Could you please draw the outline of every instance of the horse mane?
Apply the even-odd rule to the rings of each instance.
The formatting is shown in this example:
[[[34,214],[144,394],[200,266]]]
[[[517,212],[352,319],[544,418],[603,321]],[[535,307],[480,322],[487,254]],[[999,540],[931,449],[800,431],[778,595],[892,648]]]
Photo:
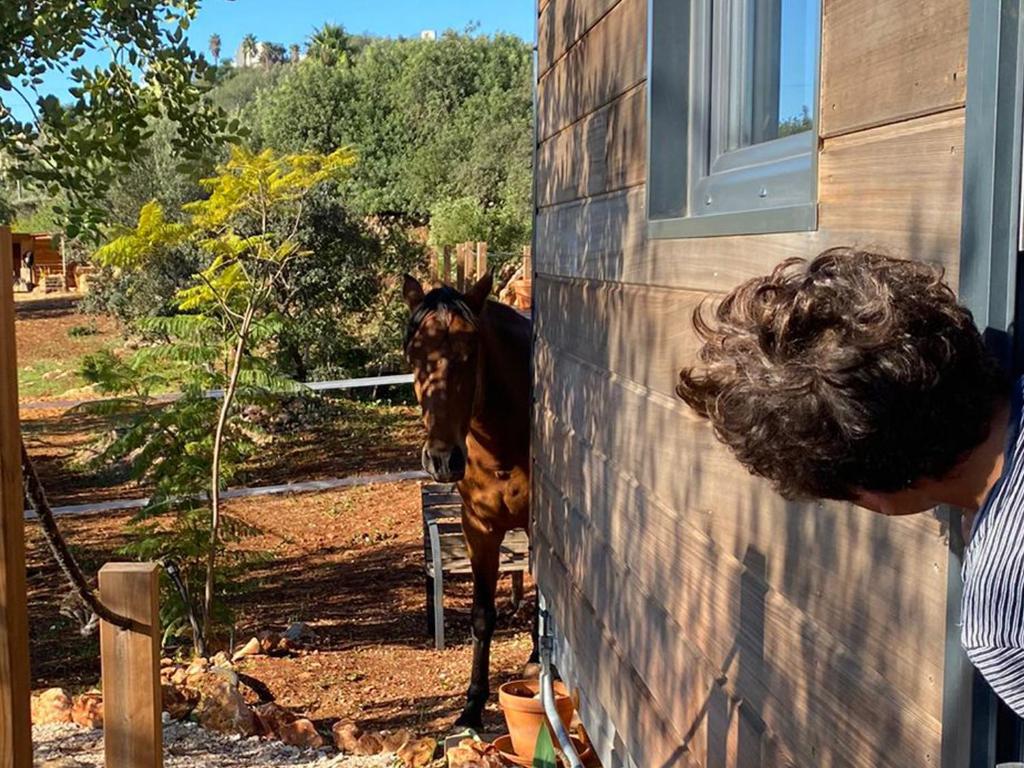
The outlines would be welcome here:
[[[435,313],[439,315],[441,320],[446,323],[450,322],[449,313],[458,315],[475,327],[478,325],[477,317],[466,303],[461,294],[452,287],[445,285],[428,292],[420,305],[411,315],[407,328],[403,346],[407,349],[419,327],[428,315]]]

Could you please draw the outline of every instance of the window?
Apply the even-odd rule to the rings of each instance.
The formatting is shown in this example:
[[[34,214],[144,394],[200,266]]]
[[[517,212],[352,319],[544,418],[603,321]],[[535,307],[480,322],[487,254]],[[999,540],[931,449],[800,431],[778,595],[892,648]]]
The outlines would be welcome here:
[[[821,0],[652,0],[650,25],[649,158],[648,211],[651,237],[678,237],[808,230],[816,228],[816,117]]]

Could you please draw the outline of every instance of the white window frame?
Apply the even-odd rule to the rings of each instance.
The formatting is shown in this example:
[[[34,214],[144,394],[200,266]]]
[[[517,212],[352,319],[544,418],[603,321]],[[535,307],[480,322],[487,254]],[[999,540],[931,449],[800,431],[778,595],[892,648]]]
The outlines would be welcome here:
[[[817,229],[818,78],[816,73],[811,131],[728,150],[728,133],[736,131],[739,100],[736,89],[730,88],[730,78],[738,78],[750,63],[733,54],[728,56],[729,66],[712,67],[713,50],[726,51],[729,41],[753,32],[745,17],[749,0],[649,0],[648,137],[648,235],[654,239],[806,231]],[[730,94],[728,101],[713,98],[714,94]],[[820,62],[820,32],[816,61]]]

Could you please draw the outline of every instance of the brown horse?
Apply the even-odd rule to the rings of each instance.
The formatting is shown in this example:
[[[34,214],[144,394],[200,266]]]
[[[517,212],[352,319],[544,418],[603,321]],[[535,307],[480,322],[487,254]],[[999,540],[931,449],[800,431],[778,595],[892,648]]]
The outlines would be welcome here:
[[[467,703],[456,725],[481,728],[481,715],[489,696],[489,654],[496,619],[495,596],[499,563],[499,548],[507,530],[529,527],[529,438],[531,321],[514,309],[489,299],[493,280],[488,273],[463,295],[447,285],[425,292],[418,280],[406,275],[403,292],[411,313],[404,349],[413,369],[415,393],[423,411],[427,437],[422,453],[423,468],[438,482],[455,482],[463,499],[463,527],[472,567],[474,587],[472,618],[474,657]]]

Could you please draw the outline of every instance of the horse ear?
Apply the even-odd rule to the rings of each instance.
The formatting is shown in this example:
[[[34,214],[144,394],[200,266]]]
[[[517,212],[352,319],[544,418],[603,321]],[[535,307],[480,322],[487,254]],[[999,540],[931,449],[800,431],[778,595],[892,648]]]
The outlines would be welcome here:
[[[465,295],[468,304],[475,314],[479,314],[484,308],[487,300],[493,288],[493,276],[489,271],[475,283]]]
[[[411,310],[415,310],[422,302],[424,298],[424,291],[419,281],[407,273],[404,277],[403,290],[403,296],[407,304]]]

